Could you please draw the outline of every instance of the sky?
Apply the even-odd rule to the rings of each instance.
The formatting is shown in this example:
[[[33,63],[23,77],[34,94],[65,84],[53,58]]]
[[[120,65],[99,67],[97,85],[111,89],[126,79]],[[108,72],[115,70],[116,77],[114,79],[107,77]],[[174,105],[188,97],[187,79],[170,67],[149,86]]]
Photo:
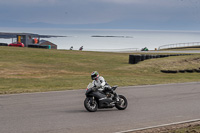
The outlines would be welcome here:
[[[136,29],[166,30],[200,30],[200,0],[0,0],[0,27],[40,27],[44,26],[71,28],[77,27],[80,28],[103,28]]]

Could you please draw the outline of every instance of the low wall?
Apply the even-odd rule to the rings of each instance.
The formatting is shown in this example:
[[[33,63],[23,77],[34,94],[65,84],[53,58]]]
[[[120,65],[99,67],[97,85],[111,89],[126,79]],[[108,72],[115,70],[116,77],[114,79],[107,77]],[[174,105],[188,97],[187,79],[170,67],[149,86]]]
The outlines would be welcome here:
[[[0,46],[8,46],[8,44],[6,43],[0,43]]]
[[[49,45],[41,46],[43,45],[28,45],[28,47],[33,48],[40,48],[47,49],[51,49]]]

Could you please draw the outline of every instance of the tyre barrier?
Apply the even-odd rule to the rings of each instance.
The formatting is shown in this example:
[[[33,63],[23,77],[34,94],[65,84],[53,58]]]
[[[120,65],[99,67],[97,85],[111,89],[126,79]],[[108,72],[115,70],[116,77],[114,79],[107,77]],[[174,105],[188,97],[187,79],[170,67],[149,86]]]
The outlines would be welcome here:
[[[177,54],[163,55],[164,54],[158,55],[145,55],[141,54],[143,55],[129,55],[129,64],[136,64],[141,61],[148,60],[146,59],[162,58],[172,56],[179,56],[192,55],[190,54]]]
[[[146,59],[150,59],[150,55],[146,55]]]
[[[195,71],[193,70],[187,69],[189,70],[184,70],[189,73],[193,73]]]
[[[147,60],[146,59],[146,55],[141,55],[141,61]]]
[[[141,55],[129,55],[129,64],[136,64],[141,61]]]
[[[133,63],[134,59],[134,55],[129,55],[129,64],[135,64]]]
[[[185,73],[187,71],[183,70],[179,70],[179,73]]]
[[[200,69],[194,69],[194,72],[200,73]]]
[[[177,73],[179,71],[175,70],[161,70],[161,72],[166,73]]]
[[[192,72],[200,73],[200,69],[186,69],[184,70],[159,70],[163,73],[194,73]]]
[[[156,55],[156,58],[160,58],[160,55]]]

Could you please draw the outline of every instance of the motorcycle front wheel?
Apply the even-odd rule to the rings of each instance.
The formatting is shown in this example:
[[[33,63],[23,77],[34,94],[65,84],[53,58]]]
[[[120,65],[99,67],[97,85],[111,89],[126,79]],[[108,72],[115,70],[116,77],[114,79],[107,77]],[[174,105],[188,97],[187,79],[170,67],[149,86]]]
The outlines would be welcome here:
[[[94,99],[93,103],[91,103],[90,98],[86,97],[85,102],[84,100],[84,105],[87,111],[88,110],[89,112],[93,112],[97,111],[98,105],[95,99]]]
[[[127,100],[123,95],[119,95],[119,103],[118,101],[115,105],[118,110],[125,110],[127,108],[128,104]]]

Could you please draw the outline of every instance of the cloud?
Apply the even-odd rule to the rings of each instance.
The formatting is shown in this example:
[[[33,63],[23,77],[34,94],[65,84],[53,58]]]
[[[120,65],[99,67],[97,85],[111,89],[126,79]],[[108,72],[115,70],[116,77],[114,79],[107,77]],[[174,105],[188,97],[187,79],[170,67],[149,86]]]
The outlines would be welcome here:
[[[146,22],[146,24],[154,22],[158,23],[160,22],[175,21],[179,22],[184,21],[200,21],[200,1],[198,0],[14,0],[0,0],[0,18],[4,18],[6,20],[10,20],[31,23],[38,22],[42,22],[56,24],[87,24],[104,23],[108,23],[116,21],[127,21],[131,20],[131,22],[137,21],[137,22],[141,21]]]
[[[145,3],[141,0],[101,0],[101,2],[110,3],[124,4],[130,4],[141,3]],[[91,1],[92,1],[93,0],[91,0]]]
[[[42,4],[42,5],[46,3],[47,4],[51,4],[56,3],[56,0],[14,0],[16,1],[10,0],[2,0],[4,1],[0,1],[0,4],[3,5],[12,5],[10,6],[14,5],[18,6],[19,5],[23,6],[26,5],[37,5]]]

